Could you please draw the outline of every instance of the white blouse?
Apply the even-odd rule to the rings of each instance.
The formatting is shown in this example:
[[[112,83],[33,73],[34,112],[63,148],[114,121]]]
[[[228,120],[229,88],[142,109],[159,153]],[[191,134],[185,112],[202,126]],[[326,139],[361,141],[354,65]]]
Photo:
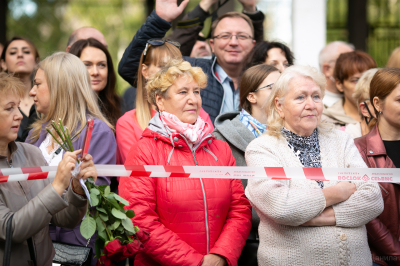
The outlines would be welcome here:
[[[52,136],[48,133],[45,139],[41,144],[39,147],[43,155],[49,166],[59,166],[57,165],[61,162],[63,155],[63,149],[59,150],[57,149],[61,147],[58,143],[54,143],[54,148],[49,153],[47,147],[48,147],[53,144],[52,142],[53,140]]]

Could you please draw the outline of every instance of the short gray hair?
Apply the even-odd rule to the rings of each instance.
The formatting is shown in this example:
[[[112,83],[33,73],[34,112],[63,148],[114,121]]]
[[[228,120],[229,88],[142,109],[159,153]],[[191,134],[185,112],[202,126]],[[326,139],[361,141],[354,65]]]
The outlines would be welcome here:
[[[353,50],[355,50],[355,48],[353,44],[347,43],[343,41],[334,41],[332,42],[327,44],[320,52],[318,57],[320,70],[322,70],[322,65],[326,62],[330,61],[332,57],[336,57],[336,54],[340,46],[346,46]]]
[[[323,97],[325,93],[326,83],[326,77],[315,68],[310,66],[293,65],[289,67],[283,71],[281,75],[277,81],[273,86],[272,90],[267,100],[266,107],[268,111],[268,118],[267,123],[268,127],[267,134],[279,137],[281,135],[281,131],[284,125],[284,119],[281,118],[276,108],[275,104],[275,100],[277,97],[282,104],[284,98],[289,91],[290,87],[290,83],[293,79],[301,77],[311,79],[316,85],[320,87]],[[328,128],[321,123],[318,127],[323,129]]]

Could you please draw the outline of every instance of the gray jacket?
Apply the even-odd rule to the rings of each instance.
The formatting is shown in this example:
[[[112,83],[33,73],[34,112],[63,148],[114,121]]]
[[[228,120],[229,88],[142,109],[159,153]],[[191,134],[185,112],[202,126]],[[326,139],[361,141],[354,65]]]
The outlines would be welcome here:
[[[239,116],[240,112],[228,112],[220,115],[216,118],[215,123],[215,128],[213,132],[214,136],[218,139],[227,142],[229,145],[236,162],[236,166],[247,166],[245,159],[245,152],[246,148],[251,141],[255,139],[255,137],[245,125],[239,120]],[[249,237],[252,237],[253,232],[257,232],[260,220],[253,207],[252,212],[252,229]],[[242,179],[243,185],[245,189],[247,185],[247,179]]]
[[[48,179],[42,180],[22,181],[16,182],[0,183],[0,262],[3,262],[4,249],[6,234],[6,223],[12,213],[14,213],[12,224],[13,232],[10,265],[29,265],[30,257],[26,239],[32,237],[37,261],[37,265],[51,265],[55,253],[49,233],[49,224],[50,222],[58,226],[72,228],[79,224],[85,213],[86,209],[86,199],[75,193],[70,189],[64,193],[62,197],[59,196]],[[38,148],[30,144],[10,142],[9,147],[11,154],[11,159],[9,162],[7,157],[0,155],[0,169],[13,167],[16,168],[24,167],[45,166],[46,162]]]

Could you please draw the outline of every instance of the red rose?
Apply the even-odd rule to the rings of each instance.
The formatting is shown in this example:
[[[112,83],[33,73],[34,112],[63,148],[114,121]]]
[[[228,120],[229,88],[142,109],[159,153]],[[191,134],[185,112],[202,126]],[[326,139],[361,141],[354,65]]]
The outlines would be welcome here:
[[[97,261],[96,266],[112,266],[114,265],[111,260],[104,255],[100,257]]]
[[[134,258],[134,257],[142,248],[142,243],[138,240],[134,239],[133,242],[130,243],[126,245],[126,249],[124,255],[128,258]]]
[[[143,243],[149,239],[150,235],[150,233],[144,230],[140,229],[137,233],[136,231],[136,237],[141,241],[139,242]]]
[[[120,261],[126,258],[126,256],[124,255],[126,248],[126,246],[121,246],[119,238],[114,240],[107,243],[107,244],[104,248],[104,252],[107,257],[108,258],[114,261]]]

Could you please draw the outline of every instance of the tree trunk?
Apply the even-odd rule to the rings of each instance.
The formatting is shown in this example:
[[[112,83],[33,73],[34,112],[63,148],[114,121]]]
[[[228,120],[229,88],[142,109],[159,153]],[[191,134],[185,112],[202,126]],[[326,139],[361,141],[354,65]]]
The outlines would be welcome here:
[[[367,51],[368,28],[367,19],[367,0],[348,0],[348,26],[349,42],[353,44],[357,50]]]
[[[7,28],[6,23],[7,19],[8,1],[9,0],[0,0],[0,43],[2,43],[4,45],[7,40],[6,31],[7,33]]]

